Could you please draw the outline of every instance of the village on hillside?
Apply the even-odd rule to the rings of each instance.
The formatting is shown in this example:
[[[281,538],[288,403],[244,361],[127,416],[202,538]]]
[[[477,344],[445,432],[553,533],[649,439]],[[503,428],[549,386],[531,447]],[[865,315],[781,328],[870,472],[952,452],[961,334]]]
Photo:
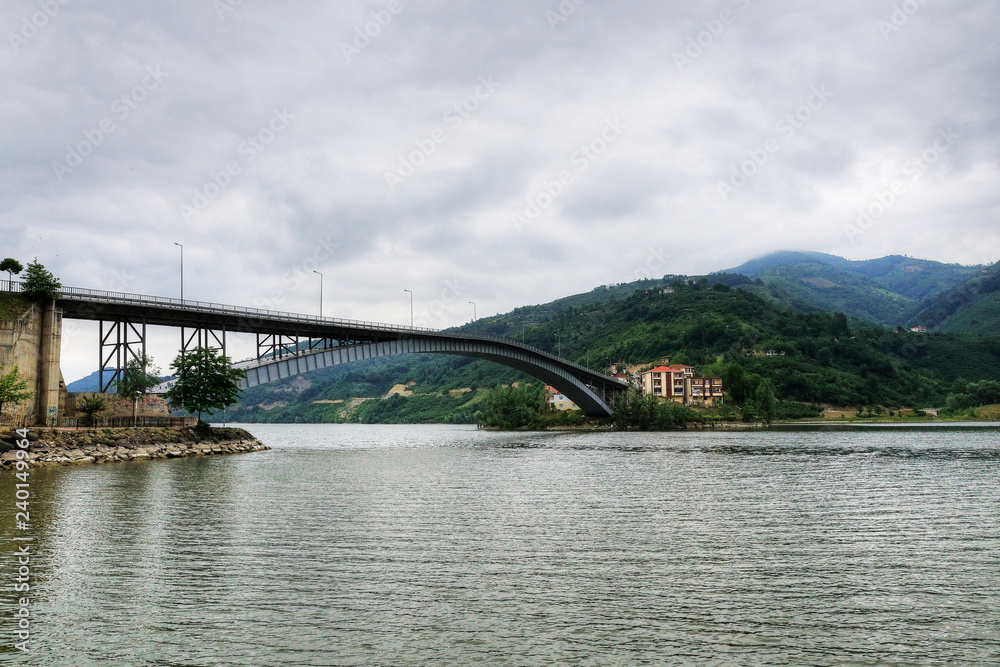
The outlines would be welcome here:
[[[705,378],[696,376],[694,367],[682,364],[670,364],[669,358],[664,358],[658,366],[644,370],[640,367],[617,364],[610,368],[610,375],[640,389],[644,393],[685,406],[710,407],[723,405],[723,379],[716,377]],[[547,386],[549,404],[559,410],[579,410],[578,406],[553,387]]]

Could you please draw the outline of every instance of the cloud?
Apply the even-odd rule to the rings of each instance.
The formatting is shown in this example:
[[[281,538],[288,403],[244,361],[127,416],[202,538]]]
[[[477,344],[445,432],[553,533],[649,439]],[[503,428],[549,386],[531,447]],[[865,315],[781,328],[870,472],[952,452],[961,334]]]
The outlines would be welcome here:
[[[405,322],[410,288],[417,307],[441,327],[467,321],[473,300],[482,316],[628,279],[638,271],[705,272],[739,264],[756,254],[795,246],[861,258],[896,253],[967,263],[989,262],[998,243],[1000,64],[1000,8],[990,3],[860,2],[789,7],[749,0],[709,0],[691,3],[611,0],[432,2],[306,2],[291,6],[251,2],[137,2],[95,6],[66,0],[37,27],[38,2],[14,0],[0,10],[6,49],[0,50],[0,156],[0,231],[5,255],[40,259],[67,284],[101,288],[118,282],[135,291],[172,295],[178,290],[178,241],[185,246],[185,291],[193,298],[254,306],[280,295],[281,309],[311,312],[318,306],[318,269],[324,273],[327,313],[349,318]],[[948,127],[959,135],[862,235],[849,236],[847,227]],[[581,170],[577,157],[615,117],[628,126]],[[65,364],[69,379],[85,373],[94,357],[83,337]],[[534,203],[542,210],[527,226],[514,223]],[[817,87],[830,91],[828,99],[809,105]],[[408,173],[392,188],[385,175]],[[574,178],[557,188],[561,172]]]

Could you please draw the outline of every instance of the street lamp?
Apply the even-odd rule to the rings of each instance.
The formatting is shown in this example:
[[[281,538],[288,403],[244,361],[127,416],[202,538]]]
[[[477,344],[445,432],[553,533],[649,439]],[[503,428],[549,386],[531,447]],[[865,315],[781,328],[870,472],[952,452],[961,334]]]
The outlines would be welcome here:
[[[410,293],[410,304],[411,326],[412,330],[414,322],[413,317],[413,292],[407,288],[402,291]]]
[[[320,318],[324,317],[323,316],[323,274],[317,270],[313,270],[313,272],[319,275],[321,279],[320,286]]]
[[[555,335],[557,339],[557,356],[561,357],[561,334],[555,334]]]
[[[530,325],[534,326],[538,324],[537,322],[522,322],[522,345],[526,344],[525,343],[525,332],[526,326],[530,324]]]
[[[184,282],[184,270],[183,266],[184,246],[181,244],[176,242],[173,244],[180,247],[180,298],[182,303],[184,300],[184,292],[183,288]]]
[[[473,322],[474,324],[474,332],[477,333],[478,331],[478,326],[476,308],[476,303],[472,301],[467,302],[471,304],[472,304],[474,308]]]

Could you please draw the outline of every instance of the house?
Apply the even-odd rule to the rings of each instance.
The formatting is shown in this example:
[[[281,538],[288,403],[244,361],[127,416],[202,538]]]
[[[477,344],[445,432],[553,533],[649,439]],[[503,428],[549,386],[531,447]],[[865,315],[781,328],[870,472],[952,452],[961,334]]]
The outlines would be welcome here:
[[[548,393],[548,402],[554,406],[558,410],[579,410],[578,406],[555,388],[547,385],[546,389]]]
[[[911,328],[910,331],[916,333],[927,333],[928,331],[927,327],[923,326],[917,326]]]
[[[650,394],[684,405],[708,405],[721,404],[723,399],[723,387],[721,378],[696,378],[694,372],[694,367],[680,364],[667,366],[662,365],[642,373],[641,386],[643,393]]]

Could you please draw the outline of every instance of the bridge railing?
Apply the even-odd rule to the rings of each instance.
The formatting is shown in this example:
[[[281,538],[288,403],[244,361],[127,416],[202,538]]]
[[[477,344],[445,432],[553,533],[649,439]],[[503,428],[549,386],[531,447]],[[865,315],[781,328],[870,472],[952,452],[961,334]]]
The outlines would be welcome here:
[[[340,325],[398,332],[415,331],[413,332],[438,333],[436,329],[337,318],[333,318],[256,308],[235,306],[225,304],[167,297],[159,297],[130,293],[70,287],[63,287],[59,290],[60,298],[67,299],[81,298],[90,301],[167,307],[218,314],[228,314],[257,319],[264,317],[304,323]],[[8,285],[8,291],[22,292],[22,283],[15,281],[2,281]]]

